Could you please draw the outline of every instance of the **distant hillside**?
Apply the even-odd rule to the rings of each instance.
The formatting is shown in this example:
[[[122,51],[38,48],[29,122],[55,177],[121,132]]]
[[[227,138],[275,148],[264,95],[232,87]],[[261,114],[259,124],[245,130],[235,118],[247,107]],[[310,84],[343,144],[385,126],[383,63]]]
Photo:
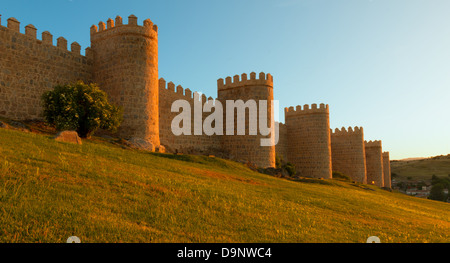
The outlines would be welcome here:
[[[412,158],[408,158],[397,160],[400,161],[413,161],[417,160],[428,159],[424,157],[414,157]]]
[[[391,172],[397,174],[401,178],[413,177],[415,179],[431,179],[432,175],[441,176],[446,176],[450,175],[450,155],[443,156],[438,156],[429,158],[417,159],[413,158],[397,161],[391,161]]]

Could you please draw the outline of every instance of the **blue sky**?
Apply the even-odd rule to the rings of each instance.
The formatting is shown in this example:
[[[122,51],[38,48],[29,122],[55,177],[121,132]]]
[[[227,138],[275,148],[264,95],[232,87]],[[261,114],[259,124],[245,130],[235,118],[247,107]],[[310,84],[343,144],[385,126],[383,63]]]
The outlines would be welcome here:
[[[38,30],[38,37],[44,31],[50,31],[56,38],[63,35],[69,43],[76,41],[82,45],[82,50],[90,45],[89,30],[91,25],[121,15],[126,23],[129,14],[137,15],[139,24],[148,17],[159,27],[159,77],[216,98],[216,79],[254,71],[270,73],[274,76],[274,94],[280,105],[280,120],[284,121],[283,107],[317,103],[330,104],[330,117],[331,127],[363,126],[366,140],[383,140],[383,150],[391,152],[391,158],[424,157],[450,153],[450,15],[450,1],[444,0],[290,0],[272,1],[264,0],[132,1],[103,1],[69,0],[29,1],[18,0],[0,4],[1,23],[5,27],[7,18],[14,17],[20,21],[22,33],[26,24],[33,24]]]

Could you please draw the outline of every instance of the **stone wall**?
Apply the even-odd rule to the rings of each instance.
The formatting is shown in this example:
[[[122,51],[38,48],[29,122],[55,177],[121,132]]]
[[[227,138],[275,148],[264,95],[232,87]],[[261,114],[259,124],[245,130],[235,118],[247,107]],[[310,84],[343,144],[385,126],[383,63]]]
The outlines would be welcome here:
[[[261,135],[259,128],[259,121],[255,128],[249,126],[249,109],[245,113],[245,135],[238,135],[237,130],[237,110],[234,110],[235,114],[233,120],[227,120],[225,114],[227,109],[226,100],[241,100],[245,103],[250,101],[255,101],[258,109],[260,104],[260,100],[267,100],[267,115],[266,120],[272,131],[271,134],[274,134],[274,125],[273,110],[271,104],[273,100],[273,79],[271,75],[261,72],[256,79],[256,73],[252,72],[249,79],[245,73],[240,76],[236,75],[232,78],[228,76],[225,80],[225,84],[223,79],[218,79],[218,100],[222,103],[224,111],[224,132],[228,126],[234,125],[234,135],[226,135],[222,136],[222,149],[229,154],[231,159],[242,162],[248,162],[256,165],[260,167],[275,167],[275,146],[261,146],[261,140],[270,137]],[[253,116],[259,119],[259,111],[257,116]],[[257,135],[248,135],[252,132]]]
[[[124,110],[124,120],[118,132],[120,136],[127,138],[142,138],[157,147],[160,145],[159,138],[159,115],[158,102],[159,98],[158,75],[158,38],[157,27],[148,19],[144,21],[143,26],[139,26],[136,17],[132,15],[128,17],[128,24],[124,24],[119,16],[114,20],[108,19],[107,24],[101,22],[96,26],[91,26],[91,45],[94,56],[94,80],[108,95],[112,103],[122,106]]]
[[[278,142],[275,147],[276,153],[276,155],[280,158],[285,162],[289,162],[288,155],[288,146],[287,129],[286,125],[282,123],[279,123],[279,135],[278,133],[279,138]]]
[[[355,127],[356,128],[349,127],[347,131],[344,127],[340,130],[335,128],[335,132],[331,131],[331,141],[332,163],[332,170],[340,172],[351,177],[355,181],[362,183],[367,183],[365,154],[364,139],[363,128]]]
[[[332,178],[330,126],[329,121],[329,109],[328,105],[320,104],[319,109],[316,104],[312,104],[310,109],[309,105],[305,105],[303,110],[300,105],[295,109],[292,107],[285,109],[285,120],[287,128],[288,147],[288,160],[294,165],[301,176],[329,179]]]
[[[383,164],[384,182],[384,187],[391,188],[392,188],[391,181],[391,174],[390,163],[390,159],[389,152],[383,152],[382,156],[383,158]]]
[[[0,26],[0,116],[18,120],[33,119],[42,119],[42,114],[41,97],[44,92],[51,89],[58,84],[64,84],[73,83],[79,80],[86,82],[92,81],[92,66],[93,62],[91,54],[87,48],[86,52],[87,56],[80,55],[81,46],[75,42],[71,44],[71,51],[67,50],[67,41],[63,37],[57,38],[57,46],[53,46],[53,37],[50,33],[46,31],[42,33],[42,40],[37,39],[37,29],[32,25],[25,26],[25,34],[20,33],[20,23],[14,18],[9,18],[7,27]]]
[[[91,48],[86,48],[86,56],[80,54],[81,46],[73,41],[69,52],[66,38],[59,37],[53,46],[53,36],[47,31],[43,32],[41,40],[37,39],[37,29],[32,25],[26,25],[24,35],[20,31],[20,23],[14,18],[7,19],[7,27],[0,25],[0,116],[18,120],[42,118],[41,95],[59,84],[68,84],[81,80],[85,82],[96,82],[108,95],[111,102],[124,108],[124,121],[118,134],[126,139],[141,138],[157,147],[161,144],[170,152],[211,154],[244,162],[249,162],[261,167],[275,167],[275,153],[295,166],[300,175],[328,179],[332,177],[332,168],[352,177],[355,181],[373,183],[377,185],[390,187],[390,176],[389,153],[382,154],[381,141],[363,143],[363,130],[358,128],[338,131],[330,134],[329,105],[314,104],[285,109],[285,124],[279,124],[279,140],[277,146],[261,146],[261,139],[269,138],[260,133],[258,120],[256,128],[250,126],[248,109],[245,114],[245,134],[237,135],[237,111],[232,121],[226,118],[226,100],[255,101],[259,112],[260,100],[268,101],[267,116],[271,136],[275,133],[272,103],[273,99],[273,76],[261,72],[257,78],[256,73],[237,75],[218,80],[218,100],[194,93],[158,77],[158,28],[148,19],[140,26],[136,17],[132,15],[128,17],[128,24],[124,24],[119,16],[91,27]],[[222,135],[206,134],[201,125],[212,113],[204,113],[197,121],[193,114],[198,101],[201,108],[206,101],[221,102],[223,107]],[[191,107],[191,135],[174,135],[171,128],[172,120],[180,113],[171,111],[172,103],[180,99],[186,100]],[[234,126],[233,135],[227,135],[225,128]],[[197,123],[200,131],[194,132]]]
[[[380,187],[384,187],[383,157],[382,154],[382,146],[381,141],[368,141],[370,142],[365,141],[366,164],[367,174],[367,184],[373,184]]]
[[[183,89],[183,87],[179,85],[175,87],[175,84],[171,82],[167,83],[162,77],[159,81],[159,98],[160,140],[161,144],[165,146],[168,152],[221,155],[220,150],[221,145],[220,138],[215,135],[206,135],[201,129],[201,134],[198,135],[194,134],[194,128],[196,124],[201,126],[206,117],[212,113],[203,113],[201,119],[195,120],[194,115],[194,104],[195,100],[202,107],[204,102],[214,100],[210,96],[208,99],[204,93],[201,97],[197,92],[192,93],[191,89]],[[177,100],[184,100],[189,103],[191,111],[191,135],[181,135],[177,136],[173,134],[171,127],[174,118],[181,113],[181,108],[179,112],[171,112],[172,104]]]

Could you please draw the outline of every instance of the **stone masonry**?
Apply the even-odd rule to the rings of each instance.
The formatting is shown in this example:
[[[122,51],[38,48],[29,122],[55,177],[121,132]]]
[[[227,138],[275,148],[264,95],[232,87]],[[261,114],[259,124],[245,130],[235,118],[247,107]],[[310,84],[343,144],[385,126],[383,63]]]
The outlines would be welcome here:
[[[0,26],[0,116],[19,120],[40,118],[41,108],[41,97],[44,92],[59,84],[71,83],[80,80],[87,82],[92,81],[93,73],[93,58],[91,53],[87,50],[87,56],[80,55],[80,45],[75,42],[71,44],[71,52],[67,48],[67,41],[62,37],[57,38],[57,46],[53,45],[53,37],[50,33],[46,31],[42,33],[42,40],[37,40],[37,29],[32,25],[25,26],[25,34],[20,33],[20,23],[14,18],[7,19],[7,27]]]
[[[335,132],[331,131],[331,141],[332,163],[332,167],[333,171],[337,171],[349,176],[355,181],[362,183],[367,183],[366,170],[366,163],[364,141],[363,128],[357,127],[353,128],[349,127],[347,131],[344,127],[340,130],[335,128]]]
[[[329,106],[324,104],[316,105],[318,104],[312,104],[310,109],[309,105],[304,105],[303,109],[298,105],[294,111],[293,107],[285,109],[285,117],[287,129],[287,139],[288,143],[287,147],[288,161],[291,162],[302,176],[311,176],[311,177],[328,179],[332,178],[330,126],[329,119]]]
[[[390,188],[392,187],[391,182],[391,174],[390,163],[390,159],[389,152],[383,152],[382,156],[383,160],[383,169],[384,183],[384,187]]]
[[[239,135],[237,132],[237,110],[234,110],[234,116],[233,120],[227,120],[225,114],[227,109],[226,104],[226,100],[242,100],[245,102],[249,100],[255,100],[258,108],[260,100],[273,101],[273,77],[269,74],[260,73],[258,78],[256,78],[256,73],[252,72],[249,79],[246,74],[239,75],[235,75],[232,82],[231,77],[227,77],[224,84],[223,79],[218,79],[218,100],[222,103],[224,110],[224,117],[225,123],[224,131],[230,125],[234,127],[233,135],[222,136],[222,148],[232,159],[244,162],[251,162],[261,167],[275,167],[275,146],[267,147],[261,147],[260,142],[261,138],[267,138],[256,132],[256,136]],[[268,104],[267,116],[268,126],[272,127],[273,132],[274,124],[273,111],[270,104]],[[246,110],[245,115],[245,135],[250,133],[249,121],[250,117]],[[260,116],[253,116],[254,119]]]
[[[214,104],[221,101],[225,115],[227,100],[247,102],[253,100],[260,106],[260,100],[267,100],[267,125],[273,133],[275,125],[274,110],[270,103],[273,99],[274,80],[271,74],[253,72],[217,80],[218,96],[214,98],[187,89],[159,77],[158,68],[158,27],[147,19],[140,25],[136,16],[130,15],[126,24],[120,16],[90,27],[91,47],[85,48],[85,55],[81,55],[81,46],[76,42],[70,43],[70,51],[65,37],[58,37],[55,44],[52,34],[47,31],[41,32],[41,39],[37,39],[37,28],[30,24],[26,26],[22,34],[19,20],[12,18],[7,19],[7,26],[2,26],[0,17],[0,116],[18,120],[42,119],[41,97],[44,92],[58,85],[73,83],[77,81],[96,82],[107,94],[112,103],[122,106],[124,110],[124,121],[118,132],[120,137],[134,141],[146,142],[153,149],[162,146],[169,152],[194,154],[217,155],[261,167],[275,167],[275,155],[293,164],[301,176],[330,179],[333,171],[341,172],[362,183],[373,183],[377,185],[390,187],[389,155],[381,152],[381,141],[363,143],[363,128],[330,131],[329,105],[317,104],[285,108],[285,124],[279,122],[278,144],[274,146],[260,146],[260,139],[269,138],[260,134],[248,135],[255,130],[249,123],[249,113],[245,113],[245,134],[226,135],[226,127],[237,126],[237,110],[234,120],[228,120],[223,114],[223,134],[208,134],[198,129],[211,113],[203,112],[200,118],[194,118],[194,110],[190,112],[192,134],[174,135],[171,128],[172,120],[180,113],[171,111],[173,103],[178,100],[184,100],[194,109],[194,104],[203,107],[206,102]],[[217,110],[214,105],[212,112]]]
[[[145,20],[143,26],[138,26],[136,17],[132,14],[128,19],[128,24],[123,24],[121,16],[117,16],[115,20],[108,19],[107,24],[101,22],[96,26],[91,26],[91,47],[94,54],[94,65],[93,69],[94,81],[107,92],[112,103],[122,106],[124,110],[124,121],[119,131],[119,135],[127,137],[137,137],[148,141],[156,147],[160,146],[159,129],[159,115],[158,102],[159,98],[158,71],[158,40],[157,27],[149,19]]]
[[[367,183],[375,185],[380,187],[384,187],[384,179],[383,164],[382,145],[381,141],[368,141],[370,142],[365,141],[366,164],[367,168]]]

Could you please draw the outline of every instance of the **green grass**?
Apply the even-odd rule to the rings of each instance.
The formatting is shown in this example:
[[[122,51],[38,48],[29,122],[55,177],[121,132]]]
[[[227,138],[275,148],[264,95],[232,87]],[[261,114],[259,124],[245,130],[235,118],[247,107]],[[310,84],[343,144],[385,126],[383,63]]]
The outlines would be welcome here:
[[[408,177],[412,177],[414,179],[431,180],[432,174],[441,177],[448,177],[450,174],[450,155],[445,156],[439,156],[423,159],[418,160],[398,161],[391,162],[391,172],[398,175],[400,179],[404,179]]]
[[[285,180],[254,172],[240,164],[222,159],[199,156],[156,154],[124,149],[99,140],[84,141],[82,146],[53,141],[50,136],[0,129],[0,242],[65,242],[69,236],[78,236],[82,242],[365,242],[369,236],[379,236],[382,242],[450,242],[450,204],[410,197],[405,195],[385,191],[372,186],[365,186],[339,180],[324,180],[306,179],[295,181]]]

